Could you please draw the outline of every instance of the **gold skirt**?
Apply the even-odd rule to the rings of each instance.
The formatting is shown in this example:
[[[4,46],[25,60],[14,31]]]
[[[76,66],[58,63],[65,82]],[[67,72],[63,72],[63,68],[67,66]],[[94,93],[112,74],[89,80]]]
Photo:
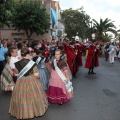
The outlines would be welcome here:
[[[44,90],[44,88],[42,84],[36,77],[32,75],[32,76],[23,77],[21,78],[17,81],[13,91],[12,94],[10,105],[9,112],[10,114],[18,119],[25,119],[32,118],[44,115],[48,107],[48,104],[46,94]]]

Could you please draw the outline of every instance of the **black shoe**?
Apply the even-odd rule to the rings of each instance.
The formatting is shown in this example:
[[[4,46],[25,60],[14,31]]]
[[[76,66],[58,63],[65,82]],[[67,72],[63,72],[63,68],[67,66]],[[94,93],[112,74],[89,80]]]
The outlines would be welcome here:
[[[77,76],[75,75],[73,75],[73,78],[77,78]]]
[[[77,78],[76,74],[75,76],[74,74],[74,78]]]
[[[91,72],[91,74],[97,74],[95,72]]]
[[[89,75],[92,73],[88,72],[88,76]]]
[[[75,78],[77,78],[76,73],[74,73],[71,75]]]
[[[63,103],[59,103],[58,105],[63,105]]]

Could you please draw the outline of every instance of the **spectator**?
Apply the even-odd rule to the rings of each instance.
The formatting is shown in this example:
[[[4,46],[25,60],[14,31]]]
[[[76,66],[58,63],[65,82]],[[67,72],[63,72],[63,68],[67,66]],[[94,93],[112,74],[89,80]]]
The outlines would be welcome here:
[[[1,75],[5,65],[5,54],[6,54],[8,50],[7,49],[7,45],[2,46],[4,45],[1,43],[1,40],[0,43],[0,77]]]

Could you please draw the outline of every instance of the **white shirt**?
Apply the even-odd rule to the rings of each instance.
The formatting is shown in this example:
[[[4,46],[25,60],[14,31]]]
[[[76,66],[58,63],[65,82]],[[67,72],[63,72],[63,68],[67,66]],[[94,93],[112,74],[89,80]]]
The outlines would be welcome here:
[[[10,64],[11,69],[15,69],[15,64],[13,63],[17,63],[15,62],[19,61],[17,57],[13,57],[11,56],[9,64]]]
[[[18,52],[18,56],[16,57],[21,57],[21,50],[16,51]]]

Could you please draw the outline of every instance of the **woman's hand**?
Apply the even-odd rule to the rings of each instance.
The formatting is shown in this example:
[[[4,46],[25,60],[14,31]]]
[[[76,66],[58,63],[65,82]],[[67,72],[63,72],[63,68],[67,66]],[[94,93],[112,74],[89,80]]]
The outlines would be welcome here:
[[[34,76],[39,79],[40,77],[39,73],[34,73]]]

